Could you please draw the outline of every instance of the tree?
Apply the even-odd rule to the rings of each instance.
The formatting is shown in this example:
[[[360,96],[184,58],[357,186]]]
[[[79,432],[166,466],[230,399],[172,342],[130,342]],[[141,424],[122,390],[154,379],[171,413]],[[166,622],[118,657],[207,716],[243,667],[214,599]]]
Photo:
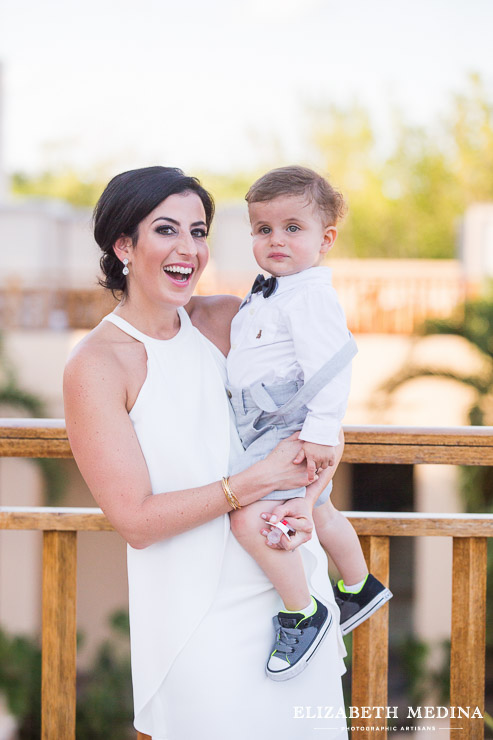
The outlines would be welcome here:
[[[423,328],[423,335],[441,334],[458,336],[467,341],[483,360],[481,369],[475,373],[461,373],[456,371],[424,366],[407,367],[385,384],[384,390],[391,393],[404,384],[415,378],[426,377],[433,377],[451,380],[466,386],[474,391],[474,401],[469,411],[469,420],[472,425],[493,424],[493,299],[480,299],[467,302],[457,310],[455,315],[449,319],[443,320],[435,319],[427,321]],[[476,512],[485,511],[493,511],[493,468],[485,466],[462,468],[464,502],[467,510]]]
[[[77,207],[93,207],[106,184],[106,178],[98,179],[92,179],[69,169],[58,172],[44,172],[39,175],[31,176],[25,173],[19,172],[14,173],[11,180],[11,188],[12,194],[21,198],[47,198],[65,201]]]
[[[338,251],[342,256],[371,257],[451,258],[455,256],[456,237],[459,221],[469,204],[479,201],[493,200],[493,104],[479,76],[471,75],[463,93],[454,97],[447,115],[434,129],[408,125],[399,114],[394,114],[392,144],[385,155],[378,152],[382,149],[368,113],[356,103],[343,110],[332,105],[313,107],[308,110],[309,146],[319,169],[329,174],[334,184],[340,188],[349,202],[349,215],[338,240]]]

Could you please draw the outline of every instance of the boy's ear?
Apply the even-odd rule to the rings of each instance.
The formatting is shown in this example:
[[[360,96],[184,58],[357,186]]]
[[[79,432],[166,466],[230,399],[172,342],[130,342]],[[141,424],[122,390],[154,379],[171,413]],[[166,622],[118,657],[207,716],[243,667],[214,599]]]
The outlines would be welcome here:
[[[320,251],[323,254],[327,253],[333,246],[337,236],[337,228],[334,226],[329,226],[324,230],[322,247]]]
[[[129,258],[132,245],[131,239],[127,236],[121,235],[116,241],[113,246],[113,250],[118,259],[122,262],[124,258]]]

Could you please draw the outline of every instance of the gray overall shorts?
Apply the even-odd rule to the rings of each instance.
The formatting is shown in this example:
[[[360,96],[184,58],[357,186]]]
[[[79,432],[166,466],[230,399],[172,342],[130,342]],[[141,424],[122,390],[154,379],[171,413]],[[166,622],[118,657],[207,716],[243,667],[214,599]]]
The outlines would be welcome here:
[[[301,381],[290,381],[268,385],[258,382],[244,389],[227,386],[227,393],[234,411],[239,435],[245,451],[232,466],[231,474],[240,472],[264,458],[279,442],[302,428],[308,411],[306,404],[310,402],[324,386],[340,373],[351,361],[357,352],[357,347],[354,339],[350,333],[346,344],[305,383]],[[275,490],[263,498],[271,500],[284,500],[304,496],[307,490],[303,487],[287,491]],[[321,505],[328,500],[332,487],[332,480],[318,499],[316,505]]]

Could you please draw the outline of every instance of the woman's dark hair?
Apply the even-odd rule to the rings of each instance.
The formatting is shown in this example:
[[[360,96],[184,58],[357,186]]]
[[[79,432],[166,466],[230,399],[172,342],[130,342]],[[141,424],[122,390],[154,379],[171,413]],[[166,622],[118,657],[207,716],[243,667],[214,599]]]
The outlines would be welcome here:
[[[113,251],[114,243],[123,235],[130,237],[134,246],[138,238],[138,227],[141,221],[169,196],[189,191],[195,193],[200,197],[205,210],[207,229],[209,229],[214,215],[214,203],[212,197],[201,185],[197,178],[186,176],[179,168],[154,166],[127,171],[116,176],[107,185],[94,209],[93,218],[95,239],[103,253],[100,260],[100,266],[105,277],[99,281],[101,285],[111,290],[126,293],[126,279],[122,272],[122,264]]]

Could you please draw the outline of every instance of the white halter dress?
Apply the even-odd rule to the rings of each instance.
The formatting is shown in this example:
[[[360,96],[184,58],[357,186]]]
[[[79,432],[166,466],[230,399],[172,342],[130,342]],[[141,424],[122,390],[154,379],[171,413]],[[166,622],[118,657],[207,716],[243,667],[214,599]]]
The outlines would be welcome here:
[[[344,649],[338,627],[338,612],[327,574],[327,559],[315,536],[302,550],[311,591],[326,602],[334,611],[333,627],[308,667],[300,676],[283,683],[275,683],[265,676],[265,665],[274,637],[271,619],[281,607],[279,597],[255,561],[243,550],[231,533],[227,514],[187,532],[139,550],[128,546],[128,566],[132,669],[136,729],[158,740],[195,740],[203,736],[216,740],[266,740],[275,736],[287,740],[303,740],[319,734],[313,730],[322,729],[325,740],[346,737],[340,674],[344,671]],[[220,479],[228,471],[229,461],[242,451],[224,386],[226,381],[225,358],[191,323],[186,310],[179,308],[181,326],[177,335],[168,341],[146,336],[114,313],[104,318],[145,345],[147,356],[147,375],[130,415],[148,467],[153,494],[202,486]],[[323,719],[329,707],[337,718]]]

